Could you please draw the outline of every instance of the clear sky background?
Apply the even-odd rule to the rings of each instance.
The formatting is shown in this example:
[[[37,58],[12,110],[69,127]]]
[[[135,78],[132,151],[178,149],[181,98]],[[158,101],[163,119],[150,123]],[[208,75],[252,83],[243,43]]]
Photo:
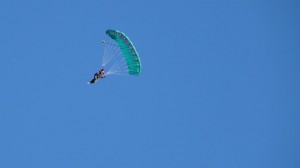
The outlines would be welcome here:
[[[250,168],[300,168],[300,1],[296,0],[155,0],[148,1],[116,0],[27,0],[0,0],[0,77],[0,168],[7,168]],[[134,43],[140,55],[143,64],[141,76],[110,76],[92,85],[86,85],[100,66],[104,49],[100,44],[106,37],[105,33],[106,29],[116,29],[124,32]]]

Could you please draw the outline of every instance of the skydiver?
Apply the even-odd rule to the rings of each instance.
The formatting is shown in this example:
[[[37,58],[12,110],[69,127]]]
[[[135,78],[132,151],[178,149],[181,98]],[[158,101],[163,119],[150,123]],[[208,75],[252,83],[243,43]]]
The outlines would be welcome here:
[[[105,78],[106,77],[105,73],[104,68],[101,68],[100,71],[99,71],[94,74],[94,78],[89,82],[88,83],[88,84],[92,84],[96,82],[99,78]]]

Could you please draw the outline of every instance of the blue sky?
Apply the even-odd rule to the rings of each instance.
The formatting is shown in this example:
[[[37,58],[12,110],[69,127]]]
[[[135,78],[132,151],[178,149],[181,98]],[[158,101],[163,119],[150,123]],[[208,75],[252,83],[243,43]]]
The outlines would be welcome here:
[[[0,37],[0,73],[1,77],[0,92],[0,167],[7,168],[121,168],[203,168],[263,168],[300,167],[300,56],[300,19],[299,0],[253,0],[249,1],[235,0],[144,1],[58,0],[48,1],[28,0],[1,0],[0,5],[1,32]],[[104,48],[99,45],[106,36],[104,32],[108,29],[117,29],[126,33],[134,43],[140,55],[143,66],[141,76],[109,76],[93,85],[86,84],[100,67]]]

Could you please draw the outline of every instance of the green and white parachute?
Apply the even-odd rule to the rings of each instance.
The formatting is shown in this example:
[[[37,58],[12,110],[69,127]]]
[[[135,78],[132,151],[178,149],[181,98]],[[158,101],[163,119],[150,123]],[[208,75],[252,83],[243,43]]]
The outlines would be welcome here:
[[[135,47],[130,39],[123,32],[116,30],[112,30],[110,29],[106,31],[106,33],[110,39],[101,43],[105,45],[105,48],[102,62],[102,66],[109,66],[110,68],[107,72],[108,76],[110,74],[117,74],[126,75],[124,74],[134,75],[138,76],[140,74],[141,70],[141,61],[138,53]]]

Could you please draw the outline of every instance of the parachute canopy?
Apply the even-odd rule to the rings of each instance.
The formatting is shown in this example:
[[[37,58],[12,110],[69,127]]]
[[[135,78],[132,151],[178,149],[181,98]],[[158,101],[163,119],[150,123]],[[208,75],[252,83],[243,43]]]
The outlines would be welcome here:
[[[128,73],[131,75],[139,75],[141,71],[141,62],[138,53],[133,44],[127,36],[122,32],[116,30],[112,30],[110,29],[106,31],[106,33],[110,38],[114,40],[119,47],[121,52],[125,59],[128,69]]]

